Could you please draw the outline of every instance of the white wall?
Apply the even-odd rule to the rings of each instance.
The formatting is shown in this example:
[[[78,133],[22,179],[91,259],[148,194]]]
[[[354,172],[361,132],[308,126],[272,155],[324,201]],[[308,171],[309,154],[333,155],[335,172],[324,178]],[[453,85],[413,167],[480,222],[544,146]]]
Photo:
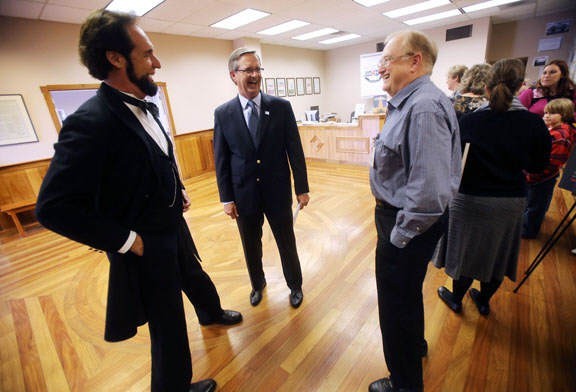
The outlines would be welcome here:
[[[569,13],[553,14],[537,18],[533,18],[507,23],[493,25],[492,32],[488,47],[487,58],[490,61],[495,61],[502,58],[509,57],[527,57],[528,61],[526,69],[526,77],[533,81],[537,80],[544,67],[533,67],[534,58],[538,56],[548,56],[550,60],[555,59],[562,59],[568,62],[574,50],[574,44],[576,37],[576,10]],[[566,20],[571,20],[572,24],[569,32],[547,36],[545,34],[546,24],[552,22]],[[538,52],[538,43],[541,38],[563,37],[561,46],[558,50],[554,50]]]
[[[79,25],[4,17],[0,17],[0,94],[22,94],[40,142],[0,147],[0,166],[49,158],[53,155],[53,145],[57,139],[57,134],[45,101],[41,93],[40,86],[58,84],[94,84],[99,82],[91,77],[79,61],[77,51]],[[166,82],[177,134],[181,134],[213,128],[213,111],[220,104],[237,95],[236,87],[230,79],[227,67],[228,57],[233,48],[233,41],[150,33],[150,37],[162,65],[155,75],[156,80]],[[263,77],[323,77],[324,69],[324,53],[320,51],[267,45],[261,45],[266,72]],[[311,105],[321,105],[324,94],[291,98],[297,118]]]
[[[461,23],[423,31],[439,46],[439,55],[431,79],[436,85],[448,94],[449,91],[446,86],[446,76],[449,66],[456,64],[464,64],[469,66],[474,64],[484,62],[487,48],[487,39],[490,27],[489,18],[482,18],[469,23]],[[369,108],[372,101],[360,99],[360,63],[359,59],[361,54],[376,52],[376,43],[384,41],[385,37],[381,39],[368,43],[331,50],[326,55],[326,82],[329,93],[325,99],[327,109],[338,113],[343,120],[349,118],[350,112],[353,111],[356,103],[365,103]],[[445,33],[446,29],[460,26],[473,23],[472,37],[453,41],[445,42]]]
[[[325,75],[325,52],[316,50],[293,48],[291,47],[262,44],[263,62],[264,73],[262,78],[279,78],[320,77],[321,85],[321,94],[287,97],[283,97],[291,102],[296,118],[299,120],[303,119],[305,110],[309,110],[310,106],[319,106],[321,114],[328,112],[324,106],[325,89],[324,85]]]

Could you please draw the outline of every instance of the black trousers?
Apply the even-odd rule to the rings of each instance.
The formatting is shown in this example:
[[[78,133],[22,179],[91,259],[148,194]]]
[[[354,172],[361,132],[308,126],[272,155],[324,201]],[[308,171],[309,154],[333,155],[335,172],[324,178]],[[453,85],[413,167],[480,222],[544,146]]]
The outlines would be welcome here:
[[[213,283],[208,275],[203,271],[199,261],[194,254],[195,249],[186,222],[182,219],[175,232],[169,233],[143,235],[144,247],[144,256],[139,259],[141,263],[142,297],[148,321],[151,343],[152,373],[151,392],[188,392],[192,376],[192,366],[182,296],[183,290],[194,306],[199,318],[217,316],[222,312],[219,296]]]
[[[424,313],[422,287],[429,261],[432,256],[441,233],[439,222],[430,227],[427,231],[413,238],[405,248],[398,248],[390,242],[390,234],[396,222],[397,209],[377,205],[375,211],[375,219],[378,238],[376,252],[376,276],[380,324],[385,358],[392,382],[395,388],[405,388],[410,391],[421,391],[423,387],[422,362],[419,349],[424,338]]]
[[[271,213],[262,211],[251,215],[242,215],[237,218],[237,222],[243,247],[244,253],[252,287],[255,291],[262,289],[266,282],[262,264],[262,229],[265,214],[275,239],[279,252],[283,271],[287,284],[290,289],[299,289],[302,285],[302,274],[296,246],[296,242],[293,227],[293,219],[291,209],[283,211]]]

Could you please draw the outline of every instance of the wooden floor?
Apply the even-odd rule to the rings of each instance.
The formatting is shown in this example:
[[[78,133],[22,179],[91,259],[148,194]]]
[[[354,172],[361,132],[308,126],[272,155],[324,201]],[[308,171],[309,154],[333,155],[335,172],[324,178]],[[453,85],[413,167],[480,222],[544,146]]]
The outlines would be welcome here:
[[[185,303],[195,379],[216,378],[220,391],[349,392],[366,391],[370,382],[387,375],[378,323],[374,265],[375,231],[373,219],[373,200],[369,191],[367,168],[310,161],[311,204],[297,217],[296,233],[304,276],[304,303],[298,310],[291,308],[276,249],[268,226],[264,231],[264,262],[268,284],[262,303],[254,309],[248,302],[250,287],[235,223],[223,214],[218,198],[213,172],[187,182],[193,205],[186,217],[204,261],[203,265],[214,280],[226,308],[242,311],[244,323],[230,328],[200,327],[190,304]],[[29,229],[30,236],[19,239],[13,231],[0,235],[0,392],[30,391],[77,391],[134,392],[150,390],[149,338],[146,326],[131,340],[114,344],[103,342],[103,335],[108,263],[104,254],[56,235],[38,226]],[[450,283],[443,271],[430,266],[424,287],[427,339],[431,350],[424,362],[425,391],[541,392],[576,391],[576,257],[569,254],[576,237],[572,231],[566,234],[517,294],[513,294],[514,283],[506,281],[493,300],[491,316],[480,317],[470,299],[466,297],[462,315],[452,314],[435,294],[438,286]],[[540,239],[522,242],[520,271],[524,271],[573,199],[557,191]]]

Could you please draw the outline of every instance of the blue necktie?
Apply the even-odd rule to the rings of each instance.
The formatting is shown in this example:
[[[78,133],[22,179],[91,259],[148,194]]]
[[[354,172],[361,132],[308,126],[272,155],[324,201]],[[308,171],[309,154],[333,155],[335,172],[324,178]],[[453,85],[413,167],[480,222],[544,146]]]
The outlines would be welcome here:
[[[251,136],[255,146],[258,146],[258,134],[257,136],[258,128],[258,123],[259,119],[258,114],[255,103],[254,102],[250,100],[247,105],[251,107],[251,113],[249,117],[248,126]]]

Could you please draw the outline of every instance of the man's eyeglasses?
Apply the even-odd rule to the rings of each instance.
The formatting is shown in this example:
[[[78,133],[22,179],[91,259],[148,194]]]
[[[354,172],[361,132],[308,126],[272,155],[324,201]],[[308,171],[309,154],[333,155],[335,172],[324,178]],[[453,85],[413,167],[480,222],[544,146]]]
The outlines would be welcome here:
[[[262,71],[264,71],[264,68],[260,68],[260,67],[258,68],[252,68],[242,69],[238,69],[237,72],[241,72],[249,75],[254,74],[261,74]]]
[[[415,55],[414,53],[410,52],[397,56],[383,56],[378,64],[378,68],[387,67],[393,62],[402,58],[407,57],[411,57]]]

